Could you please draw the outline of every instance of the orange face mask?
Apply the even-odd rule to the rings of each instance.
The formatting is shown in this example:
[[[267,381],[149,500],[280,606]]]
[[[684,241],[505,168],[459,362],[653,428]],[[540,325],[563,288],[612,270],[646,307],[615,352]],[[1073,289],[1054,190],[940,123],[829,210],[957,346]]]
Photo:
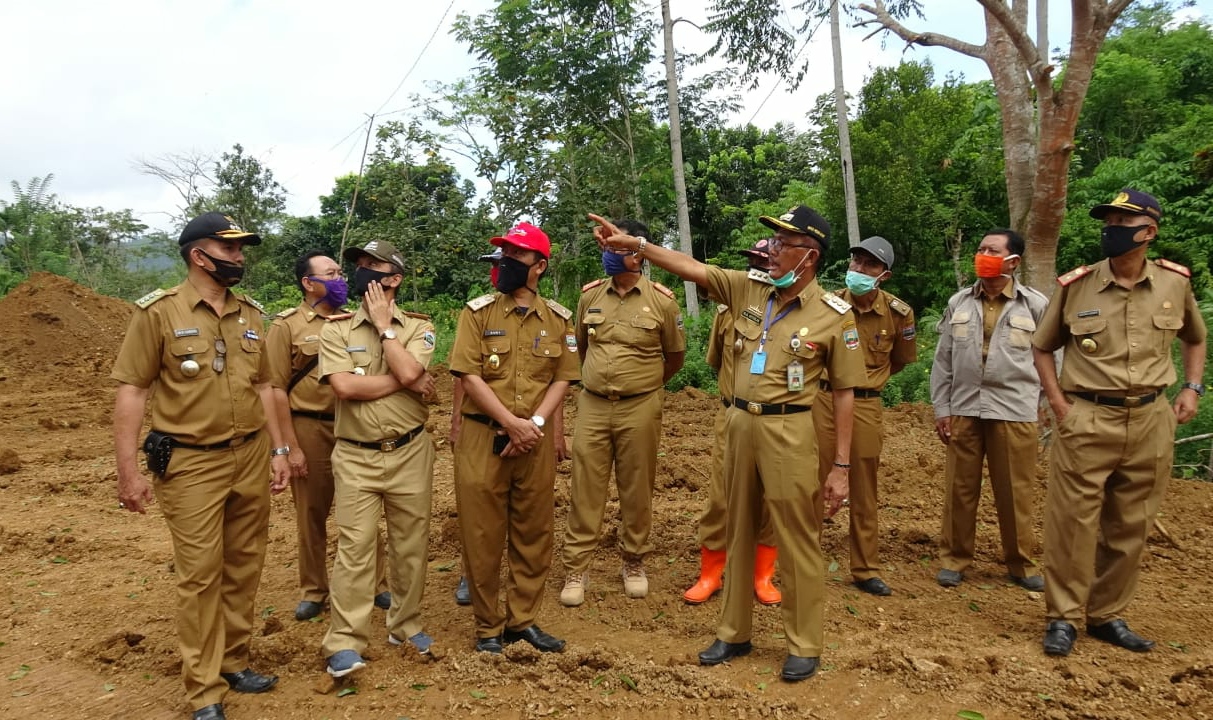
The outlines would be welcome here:
[[[992,278],[999,277],[1002,273],[1002,267],[1006,258],[998,256],[983,254],[975,254],[974,263],[976,274],[979,278]]]

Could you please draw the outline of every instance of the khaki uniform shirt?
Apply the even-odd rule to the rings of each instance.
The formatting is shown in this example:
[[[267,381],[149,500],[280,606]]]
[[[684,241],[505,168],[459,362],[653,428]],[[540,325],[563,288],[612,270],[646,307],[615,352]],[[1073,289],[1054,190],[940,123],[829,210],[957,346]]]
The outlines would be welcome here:
[[[1165,388],[1177,379],[1171,356],[1172,341],[1177,337],[1188,343],[1197,343],[1205,339],[1207,330],[1188,279],[1183,273],[1170,269],[1164,260],[1147,263],[1141,275],[1129,290],[1114,282],[1108,259],[1063,275],[1032,342],[1037,348],[1049,352],[1064,347],[1065,354],[1059,380],[1062,390],[1137,395]]]
[[[963,416],[1017,422],[1037,422],[1040,388],[1031,346],[1032,335],[1044,313],[1049,300],[1041,293],[1012,279],[1012,298],[1007,300],[993,330],[986,359],[982,357],[985,318],[984,301],[979,282],[954,294],[950,299],[939,325],[939,337],[931,373],[931,395],[936,418]]]
[[[112,379],[142,388],[156,387],[151,397],[152,427],[188,444],[205,445],[219,443],[260,430],[266,423],[265,410],[254,386],[267,381],[269,372],[263,349],[264,328],[260,306],[241,294],[227,291],[222,314],[218,317],[188,280],[170,290],[158,290],[139,300],[111,374]],[[198,369],[192,377],[185,372],[194,362]],[[218,339],[223,339],[224,353],[215,346]]]
[[[838,389],[854,388],[866,380],[856,321],[845,303],[836,297],[827,297],[815,279],[791,302],[781,308],[773,286],[747,278],[745,272],[708,267],[707,288],[713,299],[729,304],[733,319],[732,345],[724,350],[732,353],[732,388],[737,398],[757,403],[811,405],[819,390],[819,380],[827,370]],[[792,389],[789,382],[789,368],[798,361],[803,371],[802,388]],[[764,326],[768,326],[765,347],[766,359],[760,368],[753,359],[760,348]]]
[[[326,324],[326,318],[304,303],[298,307],[286,310],[276,315],[268,332],[266,348],[270,371],[269,381],[273,387],[287,390],[295,374],[309,363],[318,358],[321,332]],[[336,397],[329,385],[320,383],[318,366],[313,366],[294,386],[288,393],[290,410],[315,413],[334,413]]]
[[[709,332],[708,345],[705,354],[705,362],[718,373],[718,390],[721,397],[726,400],[732,400],[732,353],[733,318],[728,306],[724,304],[718,304],[716,314]]]
[[[571,322],[572,312],[554,301],[536,297],[524,315],[517,312],[518,305],[511,296],[496,292],[467,302],[459,318],[455,341],[450,354],[450,370],[456,376],[467,374],[481,377],[507,409],[517,417],[531,417],[552,382],[563,381],[575,382],[580,378],[577,338]],[[455,410],[467,414],[487,414],[465,393],[463,407]]]
[[[334,432],[337,437],[364,442],[375,442],[395,439],[425,423],[430,412],[420,395],[411,390],[402,388],[394,393],[375,400],[337,400]],[[333,374],[347,372],[367,376],[391,374],[383,347],[390,340],[382,340],[363,307],[351,317],[329,320],[321,331],[319,375],[324,382]],[[398,336],[394,342],[400,343],[424,367],[428,367],[436,342],[434,327],[426,316],[408,313],[393,306],[392,325]]]
[[[903,366],[914,362],[917,358],[916,329],[914,314],[910,306],[886,291],[877,288],[877,296],[868,310],[861,310],[852,303],[851,310],[856,318],[864,359],[867,379],[856,388],[881,391],[891,376],[893,363]],[[848,288],[835,293],[849,304],[854,296]]]
[[[662,388],[665,354],[686,351],[685,336],[680,311],[672,292],[641,276],[635,287],[620,297],[610,277],[586,285],[578,302],[576,333],[578,346],[585,351],[581,382],[585,388],[597,394],[627,396],[644,394]]]

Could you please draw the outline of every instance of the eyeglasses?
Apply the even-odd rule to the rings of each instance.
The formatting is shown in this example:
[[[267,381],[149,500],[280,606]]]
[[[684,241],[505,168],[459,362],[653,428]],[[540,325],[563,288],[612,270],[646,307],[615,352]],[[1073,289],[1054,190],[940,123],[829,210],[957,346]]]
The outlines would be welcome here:
[[[323,274],[306,276],[310,279],[322,281],[336,279],[345,279],[345,274],[339,270],[331,270],[328,272]]]
[[[770,252],[779,253],[785,248],[814,249],[814,246],[808,244],[792,243],[786,242],[777,236],[770,240],[768,245]]]
[[[226,361],[226,342],[221,338],[216,338],[215,343],[216,356],[212,362],[212,369],[218,374],[224,372]]]

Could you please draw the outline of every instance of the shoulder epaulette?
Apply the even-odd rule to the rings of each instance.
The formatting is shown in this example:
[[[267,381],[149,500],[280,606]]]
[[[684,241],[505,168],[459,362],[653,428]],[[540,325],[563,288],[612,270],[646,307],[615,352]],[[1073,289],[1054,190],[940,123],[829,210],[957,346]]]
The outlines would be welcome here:
[[[350,319],[353,318],[355,313],[351,312],[342,313],[328,316],[325,317],[326,322],[331,322]]]
[[[1074,269],[1058,277],[1057,280],[1058,284],[1064,287],[1091,272],[1092,268],[1084,265]]]
[[[729,311],[729,306],[722,303],[717,305],[717,314],[723,314]]]
[[[667,297],[671,299],[675,299],[675,293],[667,287],[662,284],[657,282],[653,282],[653,285],[656,290]]]
[[[1187,267],[1162,258],[1154,259],[1154,263],[1158,266],[1177,273],[1187,278],[1191,279],[1191,270]]]
[[[550,299],[545,299],[547,306],[554,312],[566,321],[570,319],[573,314],[570,310],[554,300]]]
[[[135,304],[144,310],[156,302],[172,293],[163,289],[156,289],[135,301]]]
[[[297,312],[298,308],[294,307],[283,310],[275,315],[276,318],[284,319],[289,317]]]
[[[431,321],[432,319],[430,315],[408,311],[401,310],[402,314],[408,317],[425,321]]]
[[[240,300],[252,306],[264,315],[265,313],[265,309],[260,303],[249,296],[241,293],[235,293],[236,297]]]
[[[898,313],[903,316],[908,316],[911,312],[910,306],[894,296],[890,296],[889,306]]]
[[[834,293],[826,293],[821,297],[825,303],[840,314],[844,314],[851,309],[851,305]]]
[[[466,305],[472,310],[475,311],[479,310],[493,303],[497,296],[495,293],[489,293],[467,301]]]
[[[607,280],[604,278],[600,278],[589,282],[583,285],[580,292],[586,292],[603,284]]]

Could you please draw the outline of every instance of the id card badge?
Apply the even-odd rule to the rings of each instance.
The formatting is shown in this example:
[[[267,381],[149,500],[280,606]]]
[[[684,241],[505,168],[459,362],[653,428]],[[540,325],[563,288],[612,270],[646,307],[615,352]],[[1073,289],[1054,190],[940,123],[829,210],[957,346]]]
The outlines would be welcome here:
[[[802,364],[799,360],[794,360],[786,367],[787,379],[787,388],[789,392],[799,392],[804,390],[804,369]]]
[[[756,375],[760,375],[764,373],[767,356],[764,350],[760,350],[755,352],[752,356],[750,368],[750,374]]]

